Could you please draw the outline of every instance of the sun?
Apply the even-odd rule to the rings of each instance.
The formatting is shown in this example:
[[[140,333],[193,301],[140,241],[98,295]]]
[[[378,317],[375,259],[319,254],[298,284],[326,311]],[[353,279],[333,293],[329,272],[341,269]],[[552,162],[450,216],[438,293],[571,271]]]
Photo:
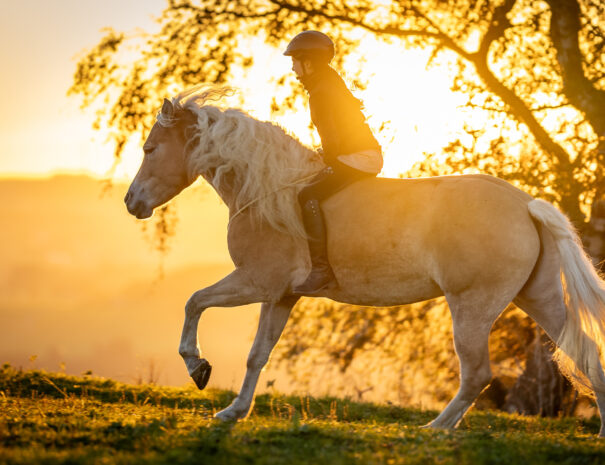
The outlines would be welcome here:
[[[430,51],[419,49],[404,50],[397,54],[376,53],[370,43],[368,50],[360,49],[359,53],[364,54],[367,65],[371,72],[367,88],[361,96],[364,103],[366,116],[383,148],[385,162],[382,175],[386,177],[397,177],[409,170],[413,163],[422,159],[424,153],[438,152],[453,138],[452,134],[458,130],[460,118],[460,106],[464,97],[450,90],[452,78],[449,68],[444,65],[427,69]]]
[[[406,49],[381,43],[370,36],[355,52],[346,57],[344,70],[338,69],[356,97],[363,101],[366,118],[384,151],[384,165],[381,177],[399,177],[411,168],[414,163],[422,159],[425,153],[439,152],[460,130],[461,123],[460,108],[466,98],[450,89],[453,78],[453,59],[443,58],[434,67],[426,68],[432,51],[425,49]],[[281,118],[279,122],[302,139],[306,143],[319,143],[319,137],[307,138],[310,117],[307,110],[302,108]],[[291,64],[289,60],[275,56],[261,64],[276,73],[288,74]],[[355,89],[349,76],[355,76],[359,70],[367,84],[366,89]]]

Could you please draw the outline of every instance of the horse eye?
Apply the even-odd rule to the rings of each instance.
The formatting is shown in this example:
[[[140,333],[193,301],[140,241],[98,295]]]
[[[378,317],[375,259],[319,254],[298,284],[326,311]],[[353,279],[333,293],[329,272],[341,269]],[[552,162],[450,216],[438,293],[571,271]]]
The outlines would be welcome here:
[[[146,156],[150,155],[155,149],[155,147],[144,147],[143,149]]]

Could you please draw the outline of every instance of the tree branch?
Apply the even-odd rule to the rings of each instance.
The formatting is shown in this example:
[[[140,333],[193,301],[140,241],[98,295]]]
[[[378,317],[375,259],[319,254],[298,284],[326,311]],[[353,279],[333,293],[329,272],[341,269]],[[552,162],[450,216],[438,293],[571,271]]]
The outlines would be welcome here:
[[[438,32],[432,32],[425,30],[407,30],[392,26],[374,26],[358,18],[353,18],[344,14],[331,14],[319,9],[313,8],[306,8],[300,5],[295,5],[283,0],[270,0],[270,2],[278,7],[289,11],[303,13],[311,17],[319,17],[333,21],[337,21],[362,28],[378,35],[388,35],[401,38],[406,37],[417,37],[435,40],[444,46],[452,50],[463,57],[468,58],[469,54],[455,43],[451,38],[436,28]]]
[[[507,17],[507,15],[513,7],[516,1],[517,0],[506,0],[503,4],[495,9],[492,19],[487,31],[484,36],[476,53],[476,56],[487,63],[489,48],[493,42],[498,40],[503,37],[505,32],[511,25]]]
[[[534,116],[533,112],[517,94],[506,87],[491,71],[488,64],[488,54],[490,45],[495,41],[503,37],[510,24],[506,16],[514,6],[516,0],[506,0],[505,3],[495,9],[490,25],[483,39],[477,52],[473,54],[470,59],[482,80],[492,92],[500,97],[511,110],[512,114],[526,124],[540,145],[547,153],[551,154],[563,170],[568,170],[570,166],[570,158],[567,152],[558,144],[554,141]]]
[[[429,25],[437,31],[435,36],[442,46],[444,46],[448,48],[456,53],[466,59],[470,59],[471,54],[461,47],[429,18],[429,17],[416,6],[412,6],[412,10],[420,17],[429,23]]]

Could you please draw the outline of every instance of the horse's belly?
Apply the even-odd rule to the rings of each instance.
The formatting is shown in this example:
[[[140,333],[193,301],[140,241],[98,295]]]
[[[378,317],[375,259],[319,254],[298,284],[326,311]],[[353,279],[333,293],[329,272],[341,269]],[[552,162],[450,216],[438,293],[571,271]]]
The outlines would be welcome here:
[[[431,251],[426,245],[424,235],[419,233],[417,226],[409,227],[404,222],[388,227],[375,223],[371,226],[366,225],[363,234],[351,234],[352,227],[341,230],[341,234],[346,234],[346,238],[333,237],[330,241],[330,260],[340,285],[342,295],[335,299],[350,301],[355,300],[356,304],[382,306],[400,305],[429,299],[442,295],[442,291],[433,278],[434,272],[434,262]]]
[[[347,279],[337,276],[339,283],[339,288],[325,292],[325,297],[338,301],[356,305],[377,306],[388,306],[403,305],[427,300],[441,296],[443,293],[433,280],[424,278],[395,280],[390,277],[370,280]]]

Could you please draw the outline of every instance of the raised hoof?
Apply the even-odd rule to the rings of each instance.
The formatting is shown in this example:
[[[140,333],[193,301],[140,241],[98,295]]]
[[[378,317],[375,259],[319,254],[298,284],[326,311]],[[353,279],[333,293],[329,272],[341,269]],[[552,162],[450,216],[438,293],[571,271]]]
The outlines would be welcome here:
[[[209,380],[212,371],[212,367],[206,359],[200,359],[200,364],[190,375],[193,380],[198,388],[198,389],[203,390],[206,386]]]

